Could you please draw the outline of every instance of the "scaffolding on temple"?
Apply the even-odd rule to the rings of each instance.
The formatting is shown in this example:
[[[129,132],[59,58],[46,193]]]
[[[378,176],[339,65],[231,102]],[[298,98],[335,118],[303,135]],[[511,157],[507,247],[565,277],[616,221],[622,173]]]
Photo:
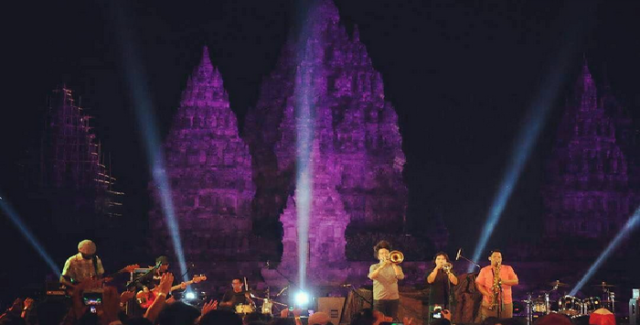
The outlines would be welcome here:
[[[112,176],[110,168],[105,163],[101,143],[96,143],[96,137],[92,130],[90,122],[93,117],[85,113],[84,109],[76,104],[71,90],[63,85],[53,91],[52,95],[49,99],[45,125],[41,146],[41,157],[40,161],[41,177],[41,186],[56,191],[61,195],[68,193],[76,207],[88,207],[93,204],[94,215],[98,217],[102,216],[115,217],[122,216],[122,197],[125,193],[114,190],[116,178]]]

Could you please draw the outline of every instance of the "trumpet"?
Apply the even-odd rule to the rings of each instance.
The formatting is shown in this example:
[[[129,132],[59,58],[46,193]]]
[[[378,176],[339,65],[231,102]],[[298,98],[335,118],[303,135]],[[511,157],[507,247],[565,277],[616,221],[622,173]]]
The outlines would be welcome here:
[[[389,255],[389,260],[394,264],[399,264],[403,262],[404,258],[404,256],[402,252],[395,250],[393,251],[391,251]]]
[[[446,273],[450,273],[451,270],[453,266],[451,263],[448,263],[444,264],[442,268]]]

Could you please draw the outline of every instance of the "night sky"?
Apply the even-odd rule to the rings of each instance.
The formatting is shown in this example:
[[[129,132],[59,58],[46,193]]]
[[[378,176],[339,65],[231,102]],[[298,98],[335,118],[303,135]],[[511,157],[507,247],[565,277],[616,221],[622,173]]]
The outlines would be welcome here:
[[[575,79],[586,56],[597,82],[602,80],[605,70],[616,94],[639,122],[640,114],[640,1],[486,1],[336,0],[342,21],[350,32],[356,23],[375,68],[383,74],[386,98],[396,106],[407,162],[404,176],[410,192],[408,219],[417,231],[426,231],[434,215],[441,214],[451,233],[450,254],[459,246],[471,253],[510,156],[513,143],[527,109],[535,98],[561,48],[567,44],[567,30],[578,25],[581,37],[572,40],[572,61],[561,97],[556,102],[560,104]],[[65,1],[11,2],[5,12],[3,112],[0,122],[0,188],[21,212],[29,198],[12,190],[20,181],[18,166],[27,149],[37,145],[47,94],[63,82],[82,98],[81,103],[94,118],[95,132],[112,159],[112,172],[118,179],[118,188],[126,193],[127,216],[134,225],[145,226],[149,204],[147,189],[149,173],[129,89],[127,89],[115,23],[107,1],[73,0]],[[199,61],[204,44],[209,46],[212,60],[222,73],[233,111],[238,115],[241,131],[245,114],[256,103],[261,80],[273,70],[280,51],[299,16],[295,0],[218,0],[197,2],[126,1],[133,36],[137,42],[162,136],[166,136],[189,74]],[[561,110],[556,105],[489,245],[498,247],[514,237],[537,238],[541,234],[541,196],[544,162],[550,151]],[[18,237],[18,249],[28,255],[33,253]],[[14,230],[6,220],[2,220],[2,233]]]

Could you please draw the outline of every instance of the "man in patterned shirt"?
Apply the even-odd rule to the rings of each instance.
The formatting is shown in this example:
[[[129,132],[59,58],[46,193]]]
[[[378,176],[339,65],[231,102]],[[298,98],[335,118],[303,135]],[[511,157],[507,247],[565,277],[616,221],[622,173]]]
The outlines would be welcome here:
[[[60,280],[61,283],[67,285],[72,285],[88,278],[99,278],[105,273],[100,258],[95,255],[96,251],[96,245],[90,240],[83,240],[78,245],[78,254],[74,255],[67,259],[62,272]]]

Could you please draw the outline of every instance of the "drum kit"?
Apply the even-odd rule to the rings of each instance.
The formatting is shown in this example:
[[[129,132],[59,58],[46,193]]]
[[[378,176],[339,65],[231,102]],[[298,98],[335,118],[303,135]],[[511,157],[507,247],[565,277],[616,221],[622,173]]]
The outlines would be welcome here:
[[[598,309],[603,308],[609,309],[613,313],[615,309],[615,294],[611,289],[617,286],[604,282],[593,286],[601,289],[601,294],[592,296],[582,299],[575,296],[564,294],[560,294],[559,288],[565,288],[570,286],[559,281],[549,283],[553,289],[545,291],[539,291],[535,298],[532,292],[528,294],[528,299],[523,301],[526,305],[528,319],[531,320],[535,317],[539,317],[551,313],[560,313],[572,318],[588,316]],[[553,301],[552,297],[558,299]]]
[[[250,304],[239,304],[235,306],[235,312],[243,316],[252,313],[256,312],[257,308],[255,301],[262,301],[261,306],[259,310],[260,313],[265,314],[272,315],[275,309],[281,309],[287,307],[288,305],[274,300],[270,294],[269,288],[265,289],[267,290],[262,291],[250,290],[250,295],[253,300],[254,298],[254,303]],[[281,290],[275,297],[275,298],[279,297],[286,289]],[[265,296],[263,297],[257,296],[256,294],[261,294]]]

